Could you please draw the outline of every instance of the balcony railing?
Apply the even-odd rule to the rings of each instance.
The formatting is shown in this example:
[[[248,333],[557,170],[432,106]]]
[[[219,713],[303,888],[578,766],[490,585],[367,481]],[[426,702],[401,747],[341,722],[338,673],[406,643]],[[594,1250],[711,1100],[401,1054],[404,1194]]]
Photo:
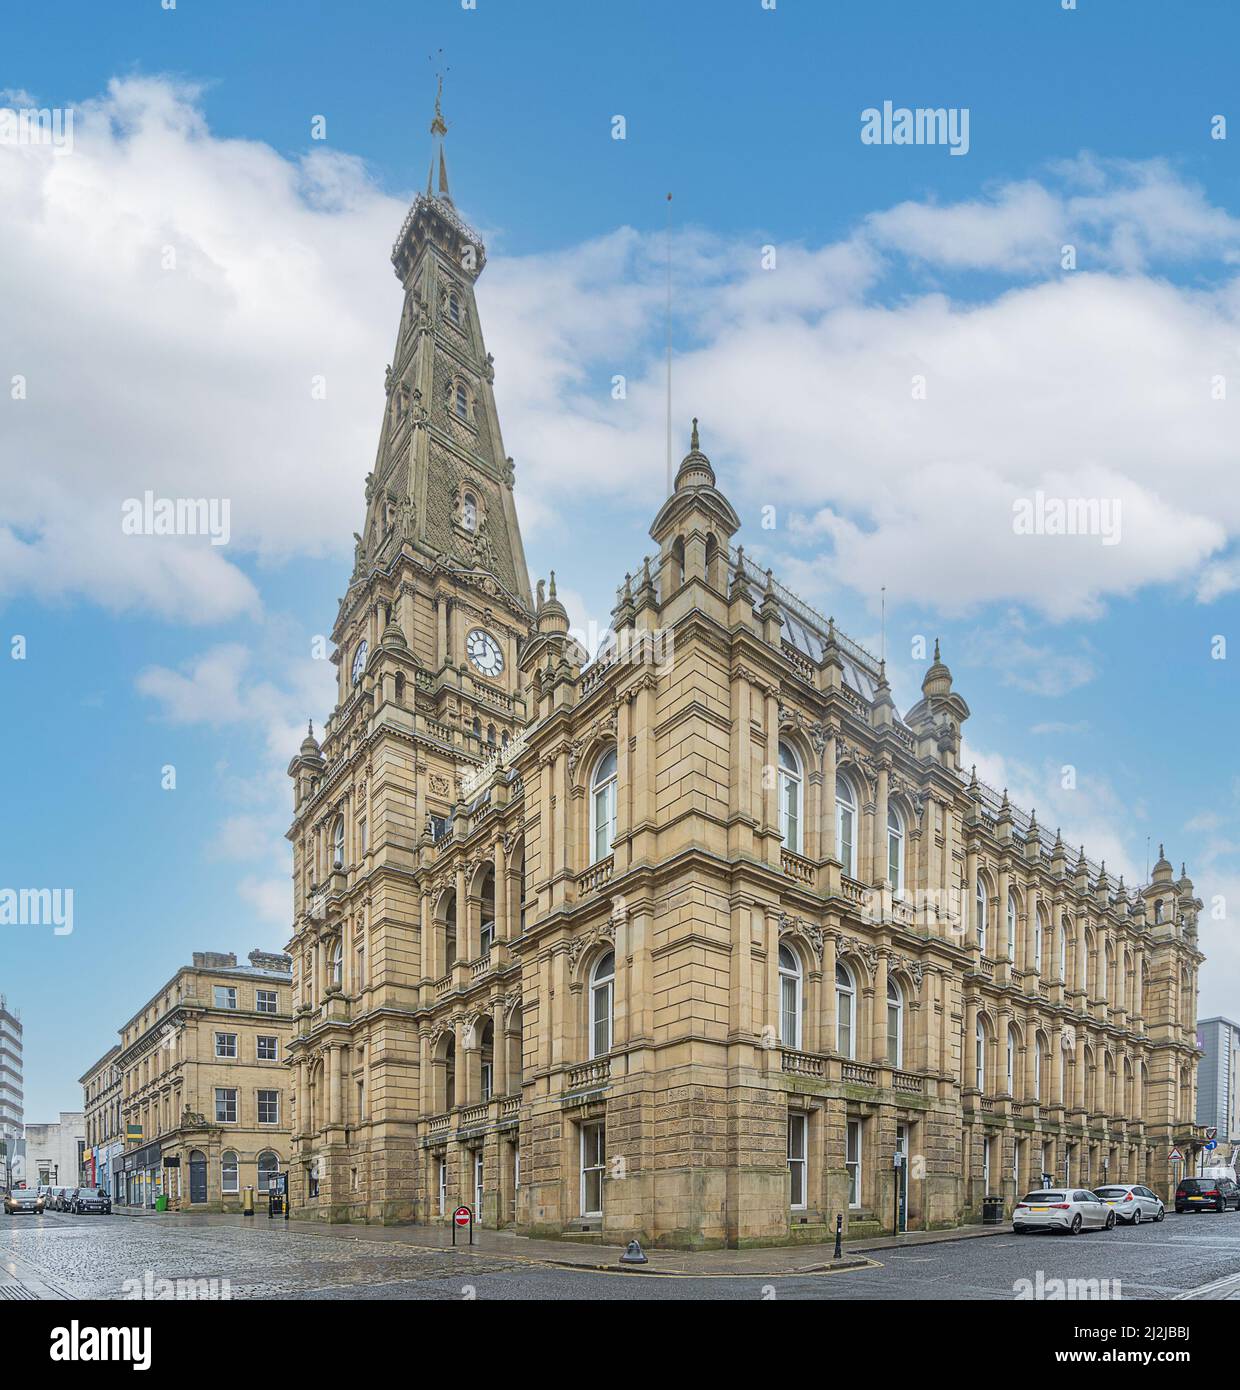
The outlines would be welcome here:
[[[852,1062],[844,1062],[842,1069],[842,1075],[845,1082],[873,1087],[877,1085],[878,1071],[876,1067]]]
[[[471,979],[475,980],[483,976],[491,969],[492,963],[492,958],[490,952],[479,959],[473,962],[470,968],[471,972]]]
[[[567,1089],[573,1091],[606,1084],[610,1074],[610,1059],[605,1057],[596,1059],[586,1064],[570,1068],[568,1072]]]
[[[614,869],[614,856],[610,856],[593,865],[577,878],[577,887],[579,896],[583,896],[588,893],[597,890],[612,877]]]
[[[507,1118],[516,1116],[520,1114],[521,1099],[519,1095],[503,1097],[500,1102],[499,1113],[501,1118]]]
[[[428,1132],[430,1136],[446,1135],[449,1131],[451,1122],[451,1114],[446,1114],[433,1117],[428,1121]]]
[[[815,868],[811,861],[786,849],[781,849],[781,866],[784,873],[798,881],[812,886],[815,880]]]
[[[489,1114],[489,1103],[485,1103],[466,1108],[460,1112],[459,1121],[459,1127],[466,1128],[486,1121]]]
[[[437,998],[441,998],[451,991],[453,984],[453,974],[449,973],[435,982],[434,986]]]
[[[925,1085],[924,1077],[901,1071],[893,1071],[892,1088],[900,1093],[924,1095]]]
[[[823,1078],[825,1070],[824,1061],[821,1057],[790,1049],[785,1048],[781,1050],[781,1068],[784,1073],[800,1075],[816,1078]]]

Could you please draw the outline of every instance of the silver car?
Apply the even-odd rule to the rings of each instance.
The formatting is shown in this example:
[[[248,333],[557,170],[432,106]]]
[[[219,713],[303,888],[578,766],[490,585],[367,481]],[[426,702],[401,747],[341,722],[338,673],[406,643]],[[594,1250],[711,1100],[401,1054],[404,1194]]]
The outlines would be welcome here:
[[[1013,1210],[1013,1231],[1019,1234],[1040,1229],[1078,1234],[1084,1229],[1113,1229],[1116,1219],[1115,1211],[1091,1191],[1082,1189],[1045,1189],[1028,1193]]]
[[[1164,1202],[1147,1186],[1131,1184],[1101,1186],[1096,1191],[1096,1195],[1115,1211],[1117,1220],[1135,1226],[1146,1220],[1158,1222],[1164,1219],[1165,1211]]]

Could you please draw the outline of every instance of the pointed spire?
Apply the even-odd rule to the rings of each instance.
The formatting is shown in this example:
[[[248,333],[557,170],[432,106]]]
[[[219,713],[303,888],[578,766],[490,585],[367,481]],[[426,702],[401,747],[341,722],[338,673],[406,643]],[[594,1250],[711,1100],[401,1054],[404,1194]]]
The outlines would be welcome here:
[[[939,638],[936,636],[934,652],[934,661],[937,662],[940,660],[940,645]]]
[[[691,438],[690,445],[691,451],[698,451],[700,448],[698,421],[698,417],[693,417],[692,421]]]

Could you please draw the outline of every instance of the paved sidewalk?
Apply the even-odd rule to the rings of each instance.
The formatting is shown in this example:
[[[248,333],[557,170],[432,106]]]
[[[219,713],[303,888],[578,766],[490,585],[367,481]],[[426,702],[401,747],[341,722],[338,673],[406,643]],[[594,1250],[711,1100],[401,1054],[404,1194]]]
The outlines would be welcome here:
[[[578,1269],[628,1269],[636,1273],[677,1275],[756,1276],[796,1275],[866,1267],[875,1264],[866,1253],[1002,1234],[1008,1226],[975,1226],[932,1232],[914,1232],[895,1237],[876,1237],[843,1244],[843,1260],[835,1261],[833,1243],[737,1250],[687,1251],[645,1250],[649,1263],[643,1266],[621,1266],[618,1261],[625,1247],[531,1238],[506,1231],[476,1229],[474,1251]],[[287,1231],[358,1241],[390,1242],[427,1248],[452,1249],[452,1228],[444,1225],[369,1226],[267,1218],[266,1214],[250,1217],[228,1213],[163,1213],[117,1206],[114,1215],[144,1220],[153,1218],[171,1226],[244,1226],[259,1231],[265,1227],[278,1227]],[[458,1247],[466,1254],[463,1237],[458,1236]]]

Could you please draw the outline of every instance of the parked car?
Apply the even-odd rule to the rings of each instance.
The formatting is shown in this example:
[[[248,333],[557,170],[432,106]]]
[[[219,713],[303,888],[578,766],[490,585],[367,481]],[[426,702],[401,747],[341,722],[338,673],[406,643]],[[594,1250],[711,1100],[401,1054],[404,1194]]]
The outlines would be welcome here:
[[[1175,1209],[1177,1213],[1206,1210],[1224,1212],[1230,1207],[1240,1212],[1240,1186],[1226,1178],[1191,1177],[1181,1180],[1177,1187],[1175,1195]]]
[[[44,1199],[37,1189],[22,1189],[10,1190],[5,1196],[4,1208],[7,1215],[15,1215],[21,1212],[28,1212],[34,1214],[41,1214],[44,1210]]]
[[[73,1201],[72,1211],[77,1214],[85,1214],[90,1212],[111,1213],[111,1202],[108,1193],[104,1190],[92,1187],[84,1187],[76,1190]]]
[[[48,1210],[61,1211],[65,1210],[64,1202],[68,1189],[62,1186],[53,1186],[48,1189],[48,1195],[44,1201]]]
[[[1113,1229],[1116,1219],[1116,1212],[1091,1191],[1082,1189],[1048,1189],[1028,1193],[1013,1210],[1013,1230],[1018,1234],[1041,1229],[1079,1234],[1084,1228]]]
[[[71,1212],[73,1209],[73,1201],[76,1195],[77,1188],[64,1187],[59,1189],[60,1194],[57,1209],[64,1212]]]
[[[1095,1192],[1104,1202],[1115,1210],[1117,1220],[1132,1225],[1139,1225],[1143,1220],[1162,1221],[1165,1215],[1165,1208],[1161,1199],[1148,1187],[1131,1184],[1100,1186]]]

